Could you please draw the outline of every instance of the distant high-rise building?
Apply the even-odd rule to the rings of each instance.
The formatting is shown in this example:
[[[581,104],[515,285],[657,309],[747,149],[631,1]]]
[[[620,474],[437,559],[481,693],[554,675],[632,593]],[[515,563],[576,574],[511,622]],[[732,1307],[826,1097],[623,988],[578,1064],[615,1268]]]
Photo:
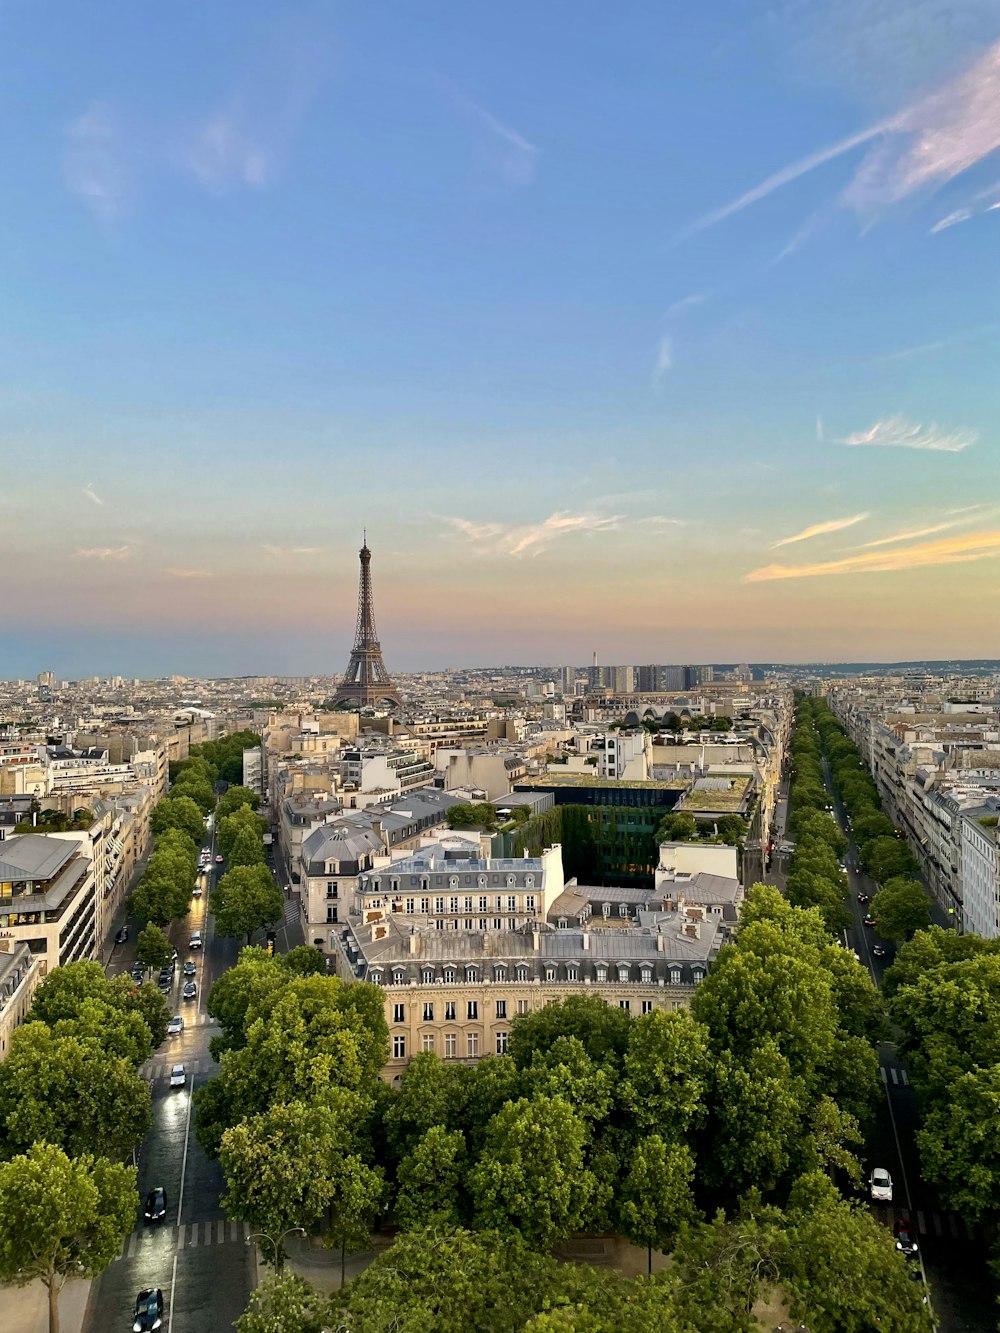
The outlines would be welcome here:
[[[54,672],[50,671],[44,671],[37,674],[36,681],[37,685],[53,688],[56,683],[56,677]]]
[[[680,665],[666,665],[658,668],[657,689],[665,691],[681,691],[688,687],[688,681],[685,667]]]
[[[655,665],[641,665],[636,668],[636,689],[640,692],[654,692],[658,689],[657,681],[660,668]]]
[[[365,540],[360,552],[359,604],[355,642],[347,669],[333,700],[333,708],[344,703],[358,708],[380,704],[401,705],[402,699],[385,666],[376,630],[370,569],[371,553]]]
[[[699,666],[690,666],[686,668],[687,679],[686,688],[690,688],[699,685],[710,683],[714,680],[714,670],[712,666],[708,665],[703,665]]]
[[[564,696],[572,696],[574,692],[574,686],[576,679],[576,668],[571,666],[564,666],[559,669],[558,677],[559,675],[558,683],[560,691]]]
[[[610,684],[615,694],[630,694],[635,692],[636,685],[635,678],[636,673],[634,667],[629,665],[622,665],[612,668],[612,678]]]

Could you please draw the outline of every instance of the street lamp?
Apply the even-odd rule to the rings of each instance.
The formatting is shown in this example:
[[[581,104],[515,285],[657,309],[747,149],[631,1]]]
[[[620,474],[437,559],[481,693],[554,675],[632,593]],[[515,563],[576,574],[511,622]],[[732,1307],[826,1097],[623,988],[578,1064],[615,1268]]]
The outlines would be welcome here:
[[[299,1234],[304,1236],[307,1234],[304,1228],[300,1226],[288,1229],[276,1239],[269,1234],[264,1232],[254,1233],[247,1237],[246,1244],[249,1245],[254,1241],[262,1238],[270,1242],[274,1251],[274,1263],[276,1271],[281,1270],[283,1252],[281,1247],[284,1240],[290,1234]]]

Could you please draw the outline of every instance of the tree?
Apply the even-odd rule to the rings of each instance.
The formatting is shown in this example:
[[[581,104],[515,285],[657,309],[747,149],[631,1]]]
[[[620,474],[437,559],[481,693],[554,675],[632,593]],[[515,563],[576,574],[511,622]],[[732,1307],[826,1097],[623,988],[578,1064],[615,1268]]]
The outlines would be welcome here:
[[[207,815],[215,808],[216,798],[213,786],[208,779],[197,774],[185,772],[181,774],[179,780],[171,789],[173,800],[182,797],[192,800],[203,816]]]
[[[237,832],[232,841],[228,856],[231,867],[240,867],[263,866],[265,858],[263,844],[259,833],[242,827]]]
[[[72,1036],[57,1036],[43,1023],[31,1023],[14,1030],[7,1057],[0,1065],[0,1142],[8,1154],[27,1149],[41,1139],[63,1148],[71,1157],[93,1152],[114,1160],[126,1157],[151,1126],[151,1092],[127,1059],[107,1054],[96,1041]]]
[[[198,805],[189,797],[183,795],[175,796],[160,800],[152,812],[151,827],[154,834],[159,835],[171,828],[181,829],[195,844],[200,843],[204,833],[203,815]]]
[[[247,1311],[235,1321],[236,1333],[322,1333],[333,1321],[330,1298],[311,1286],[296,1274],[282,1271],[267,1275],[253,1293]]]
[[[249,805],[243,805],[233,812],[219,820],[217,824],[218,844],[224,855],[229,855],[238,834],[244,830],[260,844],[265,830],[264,821],[250,809]]]
[[[531,1064],[523,1072],[521,1082],[524,1097],[560,1097],[588,1123],[601,1122],[608,1116],[614,1099],[615,1079],[611,1069],[592,1060],[578,1037],[559,1036],[546,1051],[535,1050]]]
[[[149,922],[139,934],[136,949],[136,959],[146,967],[155,970],[161,969],[169,963],[173,954],[173,947],[162,930],[154,922]]]
[[[158,1047],[164,1039],[171,1012],[166,1000],[154,985],[148,984],[136,988],[129,977],[117,978],[127,990],[127,1007],[141,1016],[150,1030],[152,1050]]]
[[[460,802],[449,807],[447,814],[449,828],[483,828],[489,830],[496,828],[496,811],[495,806],[487,802],[479,803],[468,803]]]
[[[225,1173],[227,1189],[221,1203],[231,1217],[249,1222],[252,1229],[276,1236],[295,1227],[310,1228],[330,1207],[339,1192],[339,1163],[355,1143],[354,1127],[345,1122],[344,1110],[354,1110],[354,1103],[334,1094],[327,1101],[281,1103],[230,1128],[223,1133],[218,1157]]]
[[[397,1160],[407,1155],[433,1127],[450,1127],[455,1120],[458,1083],[465,1073],[464,1067],[443,1062],[435,1054],[422,1052],[414,1056],[402,1077],[399,1091],[394,1093],[384,1112],[383,1123],[390,1152]]]
[[[699,831],[697,822],[694,816],[687,812],[676,812],[665,817],[657,831],[656,842],[671,841],[692,841],[698,839]]]
[[[859,855],[872,877],[880,883],[884,884],[891,879],[911,876],[919,869],[916,860],[903,840],[899,838],[882,836],[863,843],[859,849]]]
[[[610,1057],[622,1058],[627,1048],[633,1020],[626,1011],[609,1005],[599,996],[572,995],[560,1002],[551,1003],[526,1015],[516,1015],[511,1025],[508,1050],[518,1069],[529,1065],[535,1050],[547,1051],[559,1036],[576,1036],[592,1060],[601,1064]]]
[[[468,1178],[479,1226],[507,1232],[518,1231],[529,1243],[546,1249],[578,1227],[587,1207],[594,1187],[593,1177],[583,1164],[587,1132],[583,1121],[562,1098],[541,1096],[504,1105],[487,1127],[484,1149]]]
[[[658,1134],[672,1142],[683,1141],[703,1120],[706,1089],[710,1066],[707,1031],[691,1017],[690,1011],[684,1009],[666,1013],[658,1009],[636,1020],[632,1025],[622,1071],[623,1080],[619,1090],[620,1101],[629,1111],[638,1134]]]
[[[875,894],[871,904],[871,910],[878,933],[888,939],[904,942],[908,940],[919,930],[926,929],[930,924],[930,914],[927,896],[921,884],[913,879],[893,878],[886,882],[882,888]]]
[[[282,965],[293,975],[301,976],[314,975],[325,975],[327,971],[326,961],[322,952],[313,946],[303,945],[290,950],[280,958]]]
[[[246,1044],[246,1032],[249,1016],[257,1017],[270,997],[275,996],[288,985],[290,977],[287,962],[292,953],[283,958],[269,955],[263,948],[248,946],[241,951],[236,965],[226,970],[212,986],[207,1005],[209,1014],[218,1020],[222,1036],[213,1040],[213,1053],[217,1059],[223,1050],[240,1048]]]
[[[148,1057],[149,1051],[163,1041],[170,1010],[156,988],[151,986],[137,987],[128,976],[120,976],[108,981],[100,964],[90,960],[81,960],[55,969],[46,976],[35,993],[33,1004],[26,1021],[45,1023],[54,1028],[61,1023],[79,1023],[91,1000],[115,1012],[106,1016],[101,1009],[90,1011],[101,1017],[87,1022],[89,1033],[101,1040],[100,1027],[116,1021],[114,1016],[139,1015],[148,1029],[145,1039],[150,1045],[141,1059],[136,1057],[133,1062],[137,1064]],[[132,1039],[143,1045],[142,1033],[133,1025],[125,1025],[131,1027]],[[80,1028],[60,1028],[61,1032],[77,1032]],[[116,1047],[116,1054],[126,1053]]]
[[[133,1225],[138,1200],[135,1169],[85,1155],[72,1161],[60,1148],[48,1143],[36,1143],[26,1151],[0,1166],[0,1280],[21,1285],[39,1279],[48,1292],[49,1333],[59,1333],[58,1295],[66,1282],[74,1278],[94,1278],[119,1254],[124,1237]]]
[[[103,999],[111,996],[111,987],[100,963],[90,960],[81,960],[54,969],[45,976],[36,990],[26,1022],[38,1021],[52,1025],[60,1019],[73,1019],[85,999]]]
[[[256,811],[260,805],[260,796],[251,789],[241,785],[235,785],[229,787],[225,793],[220,797],[216,809],[216,818],[218,822],[247,805],[251,811]]]
[[[691,1188],[695,1168],[694,1157],[686,1145],[666,1142],[656,1134],[643,1138],[635,1147],[622,1188],[620,1215],[624,1232],[634,1244],[646,1244],[648,1253],[648,1273],[652,1272],[652,1249],[663,1247],[693,1211]]]
[[[59,1019],[51,1028],[54,1038],[71,1037],[91,1041],[112,1056],[124,1058],[137,1069],[150,1056],[153,1044],[151,1031],[142,1014],[135,1010],[122,1010],[100,999],[92,998],[82,1001],[74,1018]]]
[[[395,1218],[404,1231],[424,1226],[448,1229],[461,1225],[466,1209],[462,1185],[465,1166],[465,1139],[460,1131],[449,1131],[442,1125],[433,1125],[415,1144],[412,1149],[400,1162],[397,1174],[399,1190],[395,1205]]]
[[[953,1082],[947,1094],[931,1107],[917,1136],[925,1175],[939,1187],[951,1207],[974,1222],[984,1221],[992,1227],[1000,1214],[1000,1146],[995,1129],[1000,1120],[1000,1063],[963,1074]]]
[[[266,866],[236,866],[221,877],[212,895],[211,909],[215,917],[217,933],[224,937],[237,938],[246,935],[248,945],[254,932],[266,925],[282,919],[285,899]]]

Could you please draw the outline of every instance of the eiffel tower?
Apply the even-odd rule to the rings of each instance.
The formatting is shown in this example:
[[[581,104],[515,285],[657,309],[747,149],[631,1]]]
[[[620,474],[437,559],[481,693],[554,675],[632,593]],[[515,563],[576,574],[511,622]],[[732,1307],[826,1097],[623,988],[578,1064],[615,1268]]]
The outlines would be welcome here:
[[[355,641],[347,669],[334,697],[332,706],[349,705],[354,709],[380,704],[402,705],[402,699],[385,666],[376,630],[370,569],[371,557],[365,534],[364,543],[359,553],[360,563],[359,599]]]

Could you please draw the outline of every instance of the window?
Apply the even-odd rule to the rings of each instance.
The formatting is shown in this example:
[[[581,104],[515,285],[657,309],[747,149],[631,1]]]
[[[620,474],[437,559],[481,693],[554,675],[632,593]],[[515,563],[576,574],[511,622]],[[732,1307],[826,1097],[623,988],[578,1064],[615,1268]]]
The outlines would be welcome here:
[[[545,980],[548,982],[554,982],[556,979],[556,966],[548,965],[545,970]]]
[[[434,1019],[434,1009],[433,1002],[424,1002],[423,1007],[423,1022],[432,1022]]]
[[[501,965],[495,968],[494,980],[499,983],[502,983],[506,981],[507,972],[505,967]]]
[[[413,915],[415,910],[415,899],[411,898],[407,898],[405,901],[405,912],[409,915]]]
[[[405,980],[405,972],[401,969],[394,969],[393,974],[393,984],[398,985],[404,984]]]
[[[456,971],[452,966],[444,969],[444,982],[447,984],[455,984],[456,978]]]
[[[507,912],[513,912],[517,910],[517,901],[516,896],[510,894],[507,898]]]
[[[627,999],[621,999],[619,1002],[619,1006],[621,1010],[630,1011],[630,1001]]]
[[[393,1023],[400,1023],[405,1022],[405,1005],[401,1003],[398,1003],[393,1005]]]
[[[698,967],[692,968],[692,981],[697,985],[704,977],[704,970]]]
[[[506,1031],[496,1032],[496,1055],[502,1055],[506,1053],[507,1047],[508,1034]]]
[[[406,1052],[406,1039],[404,1035],[398,1035],[393,1037],[393,1058],[400,1059],[405,1058]]]
[[[466,931],[472,931],[474,927],[473,919],[465,919],[465,927]]]
[[[611,904],[606,902],[603,905],[603,915],[605,918],[609,918],[611,913]]]
[[[485,932],[487,929],[487,921],[484,917],[479,920],[479,930]]]
[[[653,1000],[642,1000],[641,1004],[642,1006],[641,1012],[644,1015],[651,1013],[653,1009]]]
[[[681,978],[681,972],[679,968],[671,968],[669,974],[670,984],[675,985],[680,984]]]
[[[620,917],[628,917],[628,905],[624,903],[619,905],[619,913]]]
[[[503,926],[503,921],[499,918],[493,918],[493,929],[497,931],[501,930]]]
[[[481,912],[488,910],[488,899],[487,895],[480,895],[478,901],[478,910]]]
[[[557,922],[557,929],[568,929],[568,920],[564,917],[560,917]]]
[[[434,980],[434,972],[432,968],[424,968],[421,973],[421,977],[423,984],[432,984]]]
[[[630,978],[629,974],[630,972],[629,966],[625,964],[619,964],[617,969],[618,981],[621,983],[628,982]]]
[[[434,901],[435,907],[434,909],[436,913],[443,913],[444,909],[444,897],[436,897]]]
[[[517,980],[520,982],[524,982],[528,980],[528,967],[522,964],[517,967]]]
[[[517,1002],[517,1013],[522,1015],[529,1013],[529,1001],[526,999],[519,999]]]
[[[336,923],[338,920],[338,908],[335,904],[327,907],[327,923]]]
[[[370,979],[374,984],[381,985],[383,980],[381,971],[373,971],[370,976]]]
[[[530,888],[534,886],[534,875],[529,873],[525,878],[525,883],[526,887]]]
[[[599,983],[606,983],[608,978],[607,967],[603,965],[599,965],[596,969],[596,978]]]
[[[459,909],[459,899],[456,895],[449,898],[449,911],[452,913],[457,913]]]
[[[478,1057],[479,1053],[479,1033],[472,1032],[467,1034],[467,1053],[469,1057]]]
[[[500,999],[496,1001],[496,1017],[499,1019],[506,1019],[507,1015],[507,1001],[504,999]]]
[[[327,900],[336,900],[338,897],[338,887],[334,884],[327,884],[326,896]]]
[[[449,1001],[445,1003],[444,1010],[445,1021],[455,1021],[456,1015],[456,1005],[454,1001]]]
[[[444,1035],[444,1052],[445,1058],[454,1058],[457,1053],[457,1033],[451,1032]]]
[[[431,1033],[426,1033],[422,1035],[422,1050],[426,1053],[434,1053],[436,1046],[435,1034]]]
[[[464,899],[464,910],[470,913],[473,909],[473,897],[470,895],[466,895]]]
[[[435,920],[435,928],[443,932],[445,924],[443,918],[439,918]]]
[[[579,973],[578,967],[574,964],[567,965],[567,980],[572,981],[578,981]]]
[[[466,971],[466,978],[467,982],[473,983],[478,981],[478,969],[474,967],[469,967]]]
[[[421,914],[428,914],[430,904],[429,899],[425,897],[420,899],[420,910]]]
[[[459,923],[457,919],[452,919],[449,924],[449,929],[457,931],[459,927]]]
[[[536,900],[534,894],[527,894],[525,901],[526,910],[533,913],[536,909]]]
[[[478,1020],[478,1002],[471,1000],[467,1002],[467,1020]]]
[[[643,984],[650,984],[652,981],[652,969],[648,966],[643,966],[641,975]]]

